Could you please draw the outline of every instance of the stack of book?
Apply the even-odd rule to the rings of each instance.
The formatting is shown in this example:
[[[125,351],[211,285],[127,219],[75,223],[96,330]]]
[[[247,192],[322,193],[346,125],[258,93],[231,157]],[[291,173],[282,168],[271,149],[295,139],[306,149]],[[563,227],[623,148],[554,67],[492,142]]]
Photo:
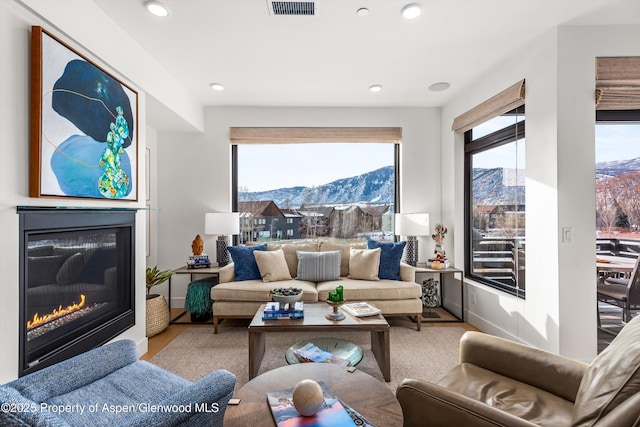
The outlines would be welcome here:
[[[294,351],[297,358],[303,362],[310,363],[330,363],[347,366],[350,366],[350,361],[336,356],[329,352],[320,348],[313,343],[309,343]]]
[[[304,319],[304,303],[299,301],[292,307],[288,304],[283,306],[278,302],[270,302],[266,303],[263,313],[262,320],[286,320]]]
[[[211,263],[207,254],[202,254],[200,255],[190,255],[187,261],[187,268],[193,268],[191,269],[202,268],[207,268],[211,267]]]

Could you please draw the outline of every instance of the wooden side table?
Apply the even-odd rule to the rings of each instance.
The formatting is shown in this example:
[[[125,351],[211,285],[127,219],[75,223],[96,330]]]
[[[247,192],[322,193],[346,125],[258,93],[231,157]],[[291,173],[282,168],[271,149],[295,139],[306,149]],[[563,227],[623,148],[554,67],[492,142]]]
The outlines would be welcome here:
[[[214,276],[219,280],[219,273],[220,267],[216,266],[215,267],[201,268],[188,268],[185,266],[173,270],[174,274],[190,274],[190,281],[193,281],[193,274],[199,274],[210,275]],[[184,310],[180,314],[170,319],[170,324],[194,324],[194,322],[190,322],[176,321],[180,318],[184,316],[188,311]],[[172,281],[169,277],[168,284],[168,299],[169,311],[171,314],[171,293]]]
[[[317,363],[305,363],[281,367],[267,372],[248,382],[235,393],[234,398],[241,399],[240,404],[227,406],[223,422],[225,427],[272,427],[276,425],[270,409],[267,402],[266,393],[292,388],[303,379],[311,379],[325,382],[338,398],[358,412],[375,426],[399,427],[403,425],[403,416],[401,406],[389,388],[373,377],[359,370],[349,373],[346,367],[333,364]]]

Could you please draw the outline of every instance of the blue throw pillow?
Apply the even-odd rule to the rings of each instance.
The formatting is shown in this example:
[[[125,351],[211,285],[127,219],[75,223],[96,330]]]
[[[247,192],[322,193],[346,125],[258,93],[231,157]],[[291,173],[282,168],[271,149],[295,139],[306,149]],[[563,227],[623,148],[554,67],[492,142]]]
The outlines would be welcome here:
[[[267,243],[254,246],[231,246],[227,247],[234,263],[234,269],[236,277],[236,281],[255,280],[262,280],[260,272],[254,256],[253,251],[267,251]]]
[[[406,241],[396,242],[381,242],[367,238],[367,248],[372,249],[381,248],[379,271],[378,275],[380,279],[388,279],[401,281],[400,272],[400,264],[404,249],[406,245]]]

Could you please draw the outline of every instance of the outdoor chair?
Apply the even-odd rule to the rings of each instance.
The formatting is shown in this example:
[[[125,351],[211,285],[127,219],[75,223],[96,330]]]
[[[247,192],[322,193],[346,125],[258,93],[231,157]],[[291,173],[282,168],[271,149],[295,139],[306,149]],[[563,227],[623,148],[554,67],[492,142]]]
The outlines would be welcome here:
[[[622,308],[622,321],[626,323],[630,321],[631,317],[631,310],[640,308],[640,276],[639,269],[640,257],[638,257],[635,264],[632,272],[629,278],[616,278],[610,277],[598,280],[597,289],[597,301],[602,302],[618,306]],[[600,312],[598,309],[598,323],[600,326]]]

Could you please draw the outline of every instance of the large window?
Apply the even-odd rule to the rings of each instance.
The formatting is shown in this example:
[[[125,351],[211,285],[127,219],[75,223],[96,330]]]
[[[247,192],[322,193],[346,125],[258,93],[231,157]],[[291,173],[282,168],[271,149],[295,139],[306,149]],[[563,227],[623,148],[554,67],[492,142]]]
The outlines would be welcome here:
[[[596,112],[596,210],[597,254],[636,257],[640,252],[640,110],[601,110]]]
[[[523,298],[525,294],[525,135],[524,105],[476,126],[465,132],[465,174],[466,270],[468,276],[479,281]]]
[[[399,143],[284,143],[266,144],[254,143],[233,145],[234,207],[241,215],[240,243],[251,241],[303,240],[320,238],[334,240],[362,241],[369,237],[379,240],[394,240],[393,216],[398,206],[397,202]]]

